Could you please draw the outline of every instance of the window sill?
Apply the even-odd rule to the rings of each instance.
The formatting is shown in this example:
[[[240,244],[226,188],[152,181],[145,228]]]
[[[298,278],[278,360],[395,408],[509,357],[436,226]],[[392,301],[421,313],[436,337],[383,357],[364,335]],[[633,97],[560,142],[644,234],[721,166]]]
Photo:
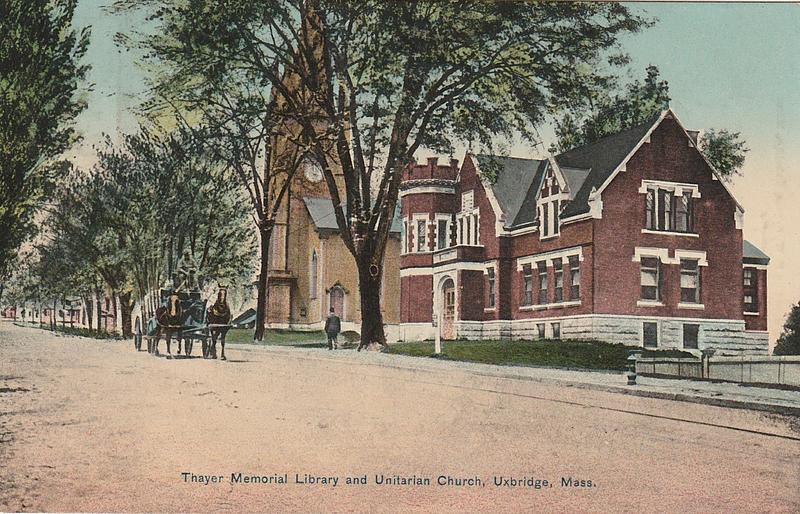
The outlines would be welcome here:
[[[558,237],[559,237],[560,234],[550,234],[552,235],[544,236],[540,236],[540,240],[542,241],[554,239]]]
[[[677,307],[681,309],[689,309],[702,310],[705,308],[704,304],[690,303],[679,303],[678,302]]]
[[[483,309],[485,313],[486,312],[495,312],[496,310],[496,308],[494,307],[488,307]]]
[[[520,306],[518,310],[525,311],[535,311],[539,310],[556,309],[578,306],[582,305],[581,304],[581,300],[571,301],[545,304],[540,304]]]
[[[756,316],[760,315],[759,312],[748,311],[744,311],[743,314],[745,315],[752,316]]]
[[[636,305],[639,307],[662,307],[666,305],[662,302],[653,300],[639,300]]]
[[[646,234],[665,235],[674,236],[699,237],[699,234],[691,232],[685,232],[663,231],[647,229],[642,229],[640,233]]]

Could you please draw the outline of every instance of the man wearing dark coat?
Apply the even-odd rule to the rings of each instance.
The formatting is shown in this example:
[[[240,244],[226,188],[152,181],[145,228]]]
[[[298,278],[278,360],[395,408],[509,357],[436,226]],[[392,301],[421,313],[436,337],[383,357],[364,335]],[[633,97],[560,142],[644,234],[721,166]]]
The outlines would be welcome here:
[[[337,337],[341,329],[341,319],[336,315],[333,307],[331,307],[329,316],[327,317],[324,329],[327,335],[328,343],[328,349],[332,350],[337,348]]]

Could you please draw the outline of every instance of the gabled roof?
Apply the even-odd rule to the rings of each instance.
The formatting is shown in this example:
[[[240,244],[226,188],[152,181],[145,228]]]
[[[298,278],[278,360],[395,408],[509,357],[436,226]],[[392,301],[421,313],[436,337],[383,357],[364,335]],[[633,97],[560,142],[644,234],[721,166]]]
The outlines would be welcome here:
[[[475,155],[479,168],[486,169],[493,165],[498,166],[496,183],[490,185],[505,218],[507,227],[512,227],[534,221],[536,208],[530,209],[528,205],[531,201],[535,207],[536,197],[538,193],[537,188],[547,164],[546,160],[480,155]]]
[[[337,224],[332,201],[327,198],[304,197],[303,200],[315,226],[318,231],[327,231],[338,232],[339,228]],[[390,227],[390,233],[400,233],[400,227],[399,202]]]
[[[628,155],[648,133],[661,116],[661,112],[646,121],[625,131],[600,139],[592,143],[575,148],[554,157],[561,169],[576,169],[589,170],[582,181],[579,189],[572,191],[572,200],[563,211],[561,217],[569,217],[584,213],[589,211],[588,199],[592,189],[599,189]]]
[[[770,263],[770,258],[762,251],[750,242],[746,240],[743,240],[743,262],[749,264],[755,264],[766,265]]]
[[[567,183],[570,201],[560,214],[560,218],[569,218],[590,212],[589,201],[593,191],[602,192],[643,143],[647,142],[651,133],[668,117],[675,120],[696,148],[696,144],[671,109],[666,109],[633,127],[582,146],[567,151],[553,157],[549,161],[545,160],[477,155],[478,165],[482,168],[492,161],[500,165],[497,182],[489,186],[496,197],[506,221],[505,228],[516,228],[534,221],[539,190],[543,174],[550,162]],[[722,185],[736,203],[739,213],[744,211],[723,180]],[[721,181],[719,174],[707,159],[703,156],[715,177]]]

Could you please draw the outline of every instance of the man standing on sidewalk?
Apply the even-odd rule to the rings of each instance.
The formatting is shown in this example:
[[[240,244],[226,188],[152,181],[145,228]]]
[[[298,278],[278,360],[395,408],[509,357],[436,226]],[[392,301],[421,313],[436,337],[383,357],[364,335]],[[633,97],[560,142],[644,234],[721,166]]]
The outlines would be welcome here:
[[[337,348],[337,337],[341,329],[341,323],[340,318],[336,315],[333,307],[331,307],[329,316],[327,317],[324,329],[327,335],[329,351]]]

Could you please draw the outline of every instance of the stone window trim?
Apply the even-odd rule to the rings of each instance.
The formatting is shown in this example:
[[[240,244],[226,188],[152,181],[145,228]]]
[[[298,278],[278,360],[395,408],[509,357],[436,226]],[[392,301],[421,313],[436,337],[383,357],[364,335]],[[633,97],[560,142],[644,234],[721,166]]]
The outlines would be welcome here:
[[[681,259],[692,260],[698,260],[698,266],[708,266],[707,253],[704,251],[676,249],[674,257],[669,257],[669,249],[665,248],[647,247],[635,247],[632,261],[640,263],[642,257],[658,258],[662,264],[670,264],[679,265]]]
[[[413,232],[411,239],[411,248],[410,253],[432,253],[429,249],[429,228],[431,224],[428,213],[415,213],[411,215],[410,228]],[[425,248],[421,250],[418,248],[419,240],[418,227],[420,222],[425,222]]]
[[[640,187],[638,191],[641,194],[647,194],[647,189],[663,189],[671,191],[674,196],[682,196],[683,192],[692,192],[692,198],[697,199],[701,197],[698,184],[685,183],[655,180],[647,179],[643,179]]]
[[[562,264],[567,265],[570,257],[577,257],[581,263],[584,259],[582,246],[577,246],[536,254],[534,254],[517,258],[517,270],[521,271],[523,266],[527,264],[534,266],[541,261],[545,261],[548,267],[552,267],[552,261],[558,258],[562,259]]]
[[[434,217],[434,237],[435,249],[436,251],[445,249],[451,247],[452,218],[451,214],[440,213],[436,213]],[[442,247],[439,246],[440,233],[439,228],[441,222],[446,222],[446,227],[445,240],[446,246]]]
[[[495,312],[497,305],[497,268],[495,263],[492,261],[488,263],[485,263],[483,273],[487,281],[487,294],[492,292],[492,288],[488,287],[489,281],[493,282],[494,295],[488,295],[487,300],[491,299],[487,306],[483,307],[485,312]]]

